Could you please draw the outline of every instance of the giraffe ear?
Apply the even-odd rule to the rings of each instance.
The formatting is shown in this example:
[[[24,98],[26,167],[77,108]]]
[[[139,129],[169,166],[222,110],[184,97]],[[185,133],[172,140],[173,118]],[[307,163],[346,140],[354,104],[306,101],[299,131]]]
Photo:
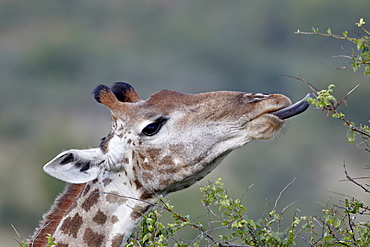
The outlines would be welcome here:
[[[92,148],[94,149],[80,150],[71,150],[63,152],[57,156],[43,167],[44,171],[50,175],[65,182],[78,184],[79,183],[85,183],[94,179],[103,171],[104,167],[102,164],[105,160],[104,159],[103,154],[99,148]]]

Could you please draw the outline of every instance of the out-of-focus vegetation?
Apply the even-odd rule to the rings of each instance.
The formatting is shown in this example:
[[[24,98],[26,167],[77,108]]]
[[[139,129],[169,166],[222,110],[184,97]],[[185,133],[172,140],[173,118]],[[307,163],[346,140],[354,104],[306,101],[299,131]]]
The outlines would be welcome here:
[[[359,83],[359,89],[347,99],[350,103],[342,112],[351,112],[351,121],[365,123],[369,118],[363,106],[369,105],[369,78],[348,70],[330,70],[348,60],[330,57],[342,53],[341,45],[347,50],[356,49],[356,46],[322,38],[293,34],[295,29],[308,30],[313,26],[325,31],[329,25],[332,32],[347,30],[351,36],[357,28],[353,24],[361,16],[367,19],[370,1],[364,0],[354,2],[322,1],[265,1],[111,1],[107,2],[95,1],[31,1],[5,0],[0,3],[0,184],[0,237],[4,245],[10,246],[16,236],[10,224],[14,224],[22,236],[29,236],[64,184],[43,174],[42,165],[64,149],[89,147],[98,145],[100,138],[108,133],[110,126],[109,113],[92,99],[90,91],[99,83],[109,84],[118,81],[128,81],[145,98],[156,91],[166,88],[191,93],[218,90],[231,90],[261,92],[282,92],[297,101],[307,93],[305,84],[279,74],[301,76],[320,88],[332,83],[344,85],[336,88],[339,95],[344,95]],[[326,202],[339,200],[359,193],[353,186],[339,180],[345,177],[342,165],[344,159],[352,175],[361,174],[368,163],[366,154],[347,143],[343,138],[344,131],[334,118],[323,121],[320,111],[311,110],[290,120],[285,134],[271,142],[255,142],[232,153],[208,178],[222,176],[232,195],[238,196],[252,184],[255,185],[244,195],[249,218],[253,219],[264,213],[265,205],[274,200],[284,186],[296,176],[296,181],[279,201],[303,201],[287,210],[298,208],[308,214],[320,206],[314,201]],[[203,210],[191,200],[199,189],[195,186],[168,197],[179,211],[199,215]]]

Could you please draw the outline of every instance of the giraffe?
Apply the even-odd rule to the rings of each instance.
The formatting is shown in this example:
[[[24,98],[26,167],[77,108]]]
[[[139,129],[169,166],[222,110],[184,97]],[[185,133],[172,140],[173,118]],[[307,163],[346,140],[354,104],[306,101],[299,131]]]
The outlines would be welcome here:
[[[67,183],[64,192],[57,197],[49,212],[44,215],[39,227],[29,241],[29,247],[38,247],[47,245],[46,235],[50,234],[59,247],[91,246],[108,246],[114,247],[123,246],[134,229],[158,200],[158,195],[165,196],[170,193],[187,188],[207,175],[233,150],[255,139],[269,139],[275,136],[283,127],[286,119],[307,110],[308,102],[302,100],[292,105],[289,98],[280,94],[269,94],[222,91],[194,94],[186,94],[168,90],[159,91],[143,101],[130,84],[119,82],[110,87],[102,85],[97,86],[93,92],[95,100],[109,108],[112,122],[109,134],[101,140],[99,147],[82,150],[74,149],[62,152],[44,166],[44,171],[50,175]]]

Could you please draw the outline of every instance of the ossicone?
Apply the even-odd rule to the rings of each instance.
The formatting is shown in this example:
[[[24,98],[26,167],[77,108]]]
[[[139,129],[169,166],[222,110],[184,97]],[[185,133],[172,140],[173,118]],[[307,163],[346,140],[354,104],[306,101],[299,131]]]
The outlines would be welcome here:
[[[117,82],[110,88],[105,85],[101,84],[96,87],[93,92],[94,97],[96,101],[105,105],[113,111],[118,107],[124,105],[123,103],[133,103],[141,101],[140,97],[133,87],[130,84],[122,82]]]
[[[107,106],[109,109],[114,110],[117,106],[120,103],[115,95],[109,87],[105,85],[101,84],[94,89],[93,94],[96,101]]]
[[[141,99],[137,92],[135,90],[130,84],[123,82],[117,82],[113,85],[112,90],[112,91],[115,95],[119,101],[123,102],[127,102],[134,103],[140,101],[141,101]]]

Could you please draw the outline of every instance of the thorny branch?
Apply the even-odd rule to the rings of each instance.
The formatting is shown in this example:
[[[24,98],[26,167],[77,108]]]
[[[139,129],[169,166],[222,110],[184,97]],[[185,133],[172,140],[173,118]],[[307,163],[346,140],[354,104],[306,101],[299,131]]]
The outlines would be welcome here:
[[[329,105],[320,109],[324,110],[322,111],[327,111],[327,116],[331,115],[330,114],[330,113],[334,114],[339,115],[340,113],[337,109],[342,103],[346,105],[347,105],[347,99],[350,94],[353,93],[354,90],[358,88],[359,84],[358,84],[345,95],[339,102],[335,102],[331,100]],[[346,127],[351,130],[369,139],[370,138],[370,134],[355,126],[347,119],[343,117],[339,118],[340,119],[341,119]],[[320,90],[315,87],[311,84],[306,81],[303,77],[298,77],[286,75],[281,75],[298,80],[305,83],[311,90],[313,95],[316,97],[318,96]],[[365,148],[366,151],[370,151],[370,150],[369,150]]]

